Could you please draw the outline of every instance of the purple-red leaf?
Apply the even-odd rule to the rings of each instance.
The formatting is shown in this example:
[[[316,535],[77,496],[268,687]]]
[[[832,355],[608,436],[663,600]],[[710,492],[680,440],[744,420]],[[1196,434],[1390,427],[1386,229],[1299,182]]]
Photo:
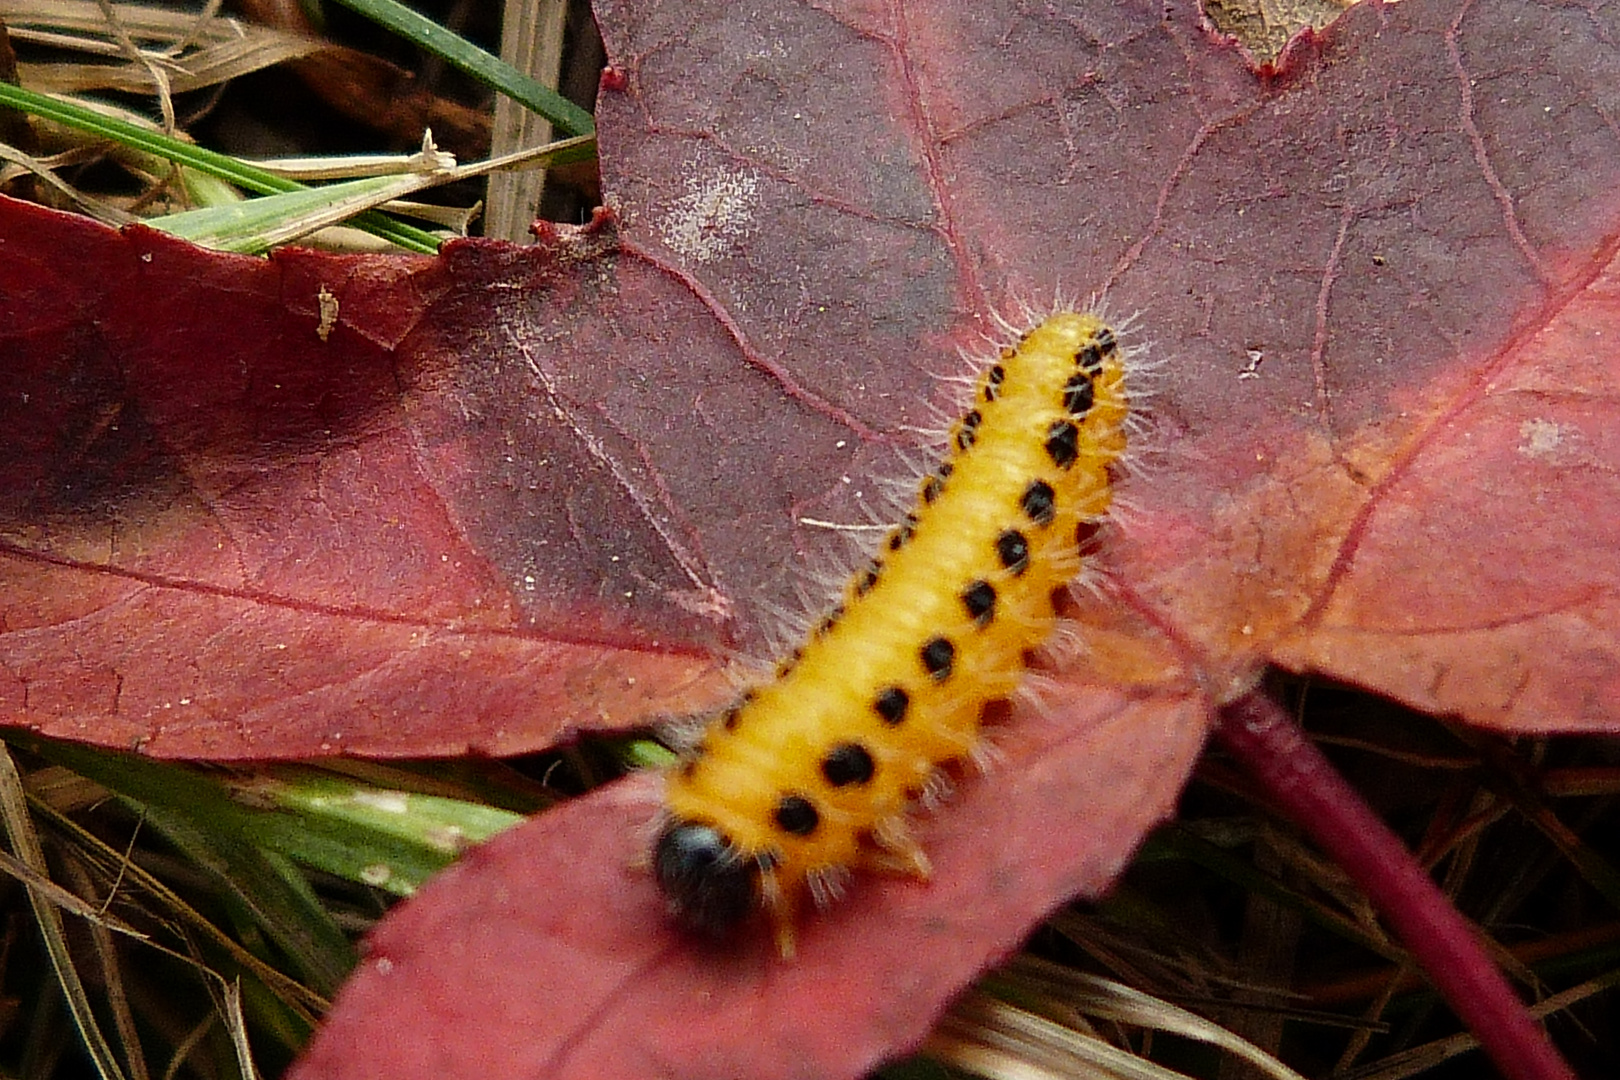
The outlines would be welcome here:
[[[940,871],[931,885],[859,879],[849,902],[807,923],[798,967],[769,965],[754,938],[715,961],[670,938],[648,878],[625,866],[649,811],[607,791],[497,840],[391,917],[300,1076],[370,1075],[418,1061],[423,1075],[713,1075],[762,1055],[811,1075],[846,1075],[915,1039],[945,1000],[1057,902],[1098,890],[1179,788],[1210,708],[1250,689],[1267,663],[1325,674],[1502,731],[1611,731],[1620,725],[1620,445],[1620,312],[1611,264],[1620,232],[1617,28],[1586,8],[1365,4],[1293,51],[1281,74],[1257,76],[1183,4],[765,5],[605,3],[598,9],[612,64],[598,111],[611,220],[547,232],[535,249],[455,244],[436,262],[284,254],[267,262],[204,255],[140,229],[121,236],[12,203],[0,207],[0,336],[18,374],[0,402],[0,709],[9,723],[176,756],[511,751],[704,707],[727,693],[717,658],[733,647],[756,654],[809,568],[837,564],[823,524],[864,522],[880,479],[949,396],[936,379],[1000,312],[1099,289],[1151,348],[1151,429],[1106,553],[1103,595],[1080,599],[1086,646],[1064,661],[1048,706],[1013,718],[1004,763],[926,825]],[[673,1031],[694,983],[728,1030]],[[899,965],[916,975],[904,992],[875,1000],[861,980]]]
[[[566,260],[595,254],[589,234],[559,256],[465,247],[438,260],[342,259],[290,251],[267,261],[209,254],[141,228],[122,235],[21,204],[7,204],[0,274],[9,375],[0,434],[0,565],[5,575],[0,703],[8,719],[51,735],[140,748],[157,755],[213,758],[518,752],[553,743],[579,727],[628,727],[659,711],[712,705],[720,688],[712,655],[721,598],[688,553],[689,515],[639,455],[637,424],[616,420],[602,370],[589,364],[557,372],[602,332],[576,332],[573,353],[521,342],[489,300],[510,294],[536,323],[579,301],[580,275]],[[641,394],[656,403],[669,395],[660,385]],[[677,405],[663,401],[664,423],[674,424]]]
[[[1049,897],[1096,889],[1115,876],[1141,832],[1169,811],[1174,792],[1155,778],[1184,775],[1199,742],[1204,710],[1198,699],[1144,703],[1095,688],[1008,732],[998,775],[969,786],[924,828],[936,875],[929,884],[861,875],[834,914],[805,920],[795,963],[783,963],[763,927],[724,945],[684,937],[670,926],[644,869],[638,869],[658,793],[647,778],[597,791],[504,834],[470,853],[368,937],[368,953],[325,1034],[295,1070],[295,1076],[669,1078],[854,1076],[923,1036],[943,1002],[991,959],[1014,949],[1025,931],[1006,912],[1047,905]],[[1105,771],[1098,764],[1126,744],[1135,749]],[[1164,791],[1158,801],[1143,801],[1142,790]]]

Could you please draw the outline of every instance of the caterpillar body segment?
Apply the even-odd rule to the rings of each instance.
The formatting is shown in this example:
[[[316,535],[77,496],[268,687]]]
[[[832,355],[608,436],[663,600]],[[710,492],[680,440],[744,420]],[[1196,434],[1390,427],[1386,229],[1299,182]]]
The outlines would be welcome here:
[[[1128,414],[1125,351],[1112,328],[1096,315],[1064,311],[1049,316],[1005,349],[977,376],[971,405],[950,428],[946,456],[919,484],[916,505],[880,544],[871,562],[853,574],[840,600],[777,669],[776,679],[750,688],[713,720],[667,779],[665,810],[650,862],[675,917],[704,933],[721,934],[763,907],[773,919],[779,951],[792,956],[796,913],[807,893],[820,902],[840,893],[851,868],[863,866],[927,877],[929,860],[908,829],[908,818],[950,763],[975,756],[984,718],[1015,693],[1031,653],[1049,637],[1056,621],[1055,595],[1074,578],[1113,496],[1110,468],[1124,452]]]

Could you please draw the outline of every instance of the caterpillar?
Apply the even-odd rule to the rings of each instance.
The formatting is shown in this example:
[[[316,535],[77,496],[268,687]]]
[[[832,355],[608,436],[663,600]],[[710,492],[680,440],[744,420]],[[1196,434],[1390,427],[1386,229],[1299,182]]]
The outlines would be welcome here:
[[[910,810],[936,790],[946,766],[981,750],[981,722],[1015,692],[1031,656],[1055,628],[1057,599],[1076,574],[1113,494],[1110,468],[1126,449],[1126,355],[1113,328],[1095,315],[1059,310],[1007,347],[976,379],[971,407],[950,427],[945,459],[921,481],[915,504],[799,647],[778,663],[774,680],[749,688],[715,717],[670,773],[650,863],[656,881],[677,921],[707,935],[722,935],[763,907],[769,914],[782,957],[794,955],[796,912],[806,892],[820,906],[839,893],[853,865],[928,877],[929,860],[907,826]]]

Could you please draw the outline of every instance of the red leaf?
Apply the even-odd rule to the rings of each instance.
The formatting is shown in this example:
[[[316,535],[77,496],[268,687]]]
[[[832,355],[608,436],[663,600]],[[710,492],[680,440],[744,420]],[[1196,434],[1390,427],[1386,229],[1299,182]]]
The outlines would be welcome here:
[[[686,512],[616,427],[599,368],[557,372],[555,353],[528,365],[493,297],[541,308],[579,303],[580,273],[547,248],[525,253],[467,246],[432,260],[344,259],[288,251],[269,261],[212,255],[140,228],[121,235],[36,208],[8,202],[1,279],[8,353],[16,359],[0,419],[0,511],[4,524],[0,704],[8,720],[52,735],[139,746],[158,756],[287,757],[336,752],[391,754],[513,753],[551,744],[580,726],[629,727],[655,711],[700,708],[716,701],[713,613],[724,601],[693,564]],[[562,256],[589,259],[599,242],[587,234]],[[338,308],[327,338],[319,334],[323,297]],[[721,498],[707,513],[736,512]]]
[[[1620,382],[1620,296],[1615,265],[1611,261],[1535,328],[1521,333],[1498,355],[1461,377],[1461,386],[1428,405],[1429,415],[1365,482],[1369,493],[1339,529],[1338,553],[1299,626],[1274,648],[1275,661],[1368,685],[1420,707],[1510,731],[1615,731],[1620,714],[1620,565],[1613,556],[1620,547],[1620,435],[1614,391]]]
[[[606,791],[499,839],[392,916],[299,1076],[373,1075],[384,1051],[446,1073],[719,1074],[756,1054],[813,1075],[844,1075],[916,1038],[939,1005],[1058,901],[1099,889],[1180,786],[1206,708],[1248,689],[1268,662],[1312,670],[1504,730],[1613,730],[1620,715],[1614,402],[1620,376],[1612,274],[1620,152],[1601,118],[1620,107],[1601,28],[1587,10],[1407,3],[1356,7],[1276,77],[1256,77],[1183,6],[1101,4],[1066,13],[1007,5],[871,8],[600,5],[614,70],[599,105],[604,168],[621,230],[558,231],[533,251],[455,244],[440,261],[211,258],[138,230],[121,237],[14,206],[0,220],[0,323],[29,383],[1,403],[5,575],[0,704],[12,721],[170,754],[418,753],[542,746],[576,725],[624,726],[723,694],[709,659],[723,642],[753,648],[822,542],[810,520],[863,521],[867,487],[944,395],[929,374],[1013,302],[1103,287],[1159,358],[1151,454],[1109,553],[1109,598],[1086,603],[1087,649],[1062,674],[1073,701],[1010,726],[1007,763],[929,824],[936,882],[858,881],[849,902],[808,924],[798,966],[767,964],[755,940],[719,960],[669,940],[648,880],[624,868],[645,812]],[[672,1027],[697,984],[730,1033]],[[341,304],[329,341],[314,336],[322,284]]]
[[[937,1012],[986,962],[1015,948],[1025,931],[1005,916],[1008,908],[1045,908],[1051,898],[1098,887],[1115,877],[1140,833],[1169,810],[1175,792],[1157,777],[1184,775],[1197,749],[1204,716],[1199,700],[1163,701],[1147,707],[1097,688],[1006,734],[1004,769],[971,786],[925,826],[936,877],[927,884],[861,875],[836,911],[804,922],[798,963],[782,963],[765,929],[724,946],[684,938],[670,928],[647,872],[631,865],[644,854],[657,795],[654,783],[616,784],[554,810],[472,851],[416,899],[400,907],[368,938],[368,953],[326,1029],[291,1075],[304,1078],[345,1076],[446,1077],[753,1077],[854,1076],[924,1036]],[[1096,763],[1124,744],[1134,749],[1106,773]]]
[[[637,257],[679,276],[728,320],[738,348],[755,363],[790,363],[795,397],[843,402],[874,431],[915,419],[934,338],[962,305],[981,317],[1013,298],[1106,284],[1115,310],[1136,311],[1163,364],[1155,406],[1160,451],[1128,493],[1133,507],[1074,679],[1145,688],[1106,724],[1054,713],[1075,754],[1018,754],[929,825],[941,870],[931,886],[859,880],[848,903],[809,923],[796,966],[773,965],[757,938],[720,957],[645,934],[660,913],[644,876],[617,876],[648,809],[605,811],[610,793],[566,812],[608,821],[606,848],[571,849],[577,817],[532,826],[572,838],[496,842],[525,867],[464,871],[393,916],[299,1077],[427,1067],[442,1075],[850,1075],[915,1041],[936,1009],[1053,903],[1101,887],[1139,832],[1115,815],[1123,791],[1138,790],[1143,826],[1167,804],[1192,726],[1164,687],[1199,685],[1231,698],[1269,661],[1355,678],[1372,688],[1499,727],[1614,727],[1616,515],[1613,421],[1617,360],[1595,344],[1612,317],[1604,275],[1618,216],[1610,193],[1620,157],[1602,132],[1546,120],[1569,93],[1549,84],[1542,97],[1475,94],[1477,72],[1500,52],[1513,72],[1583,70],[1587,34],[1550,15],[1471,9],[1466,21],[1418,1],[1354,11],[1282,80],[1259,83],[1180,14],[1160,24],[1155,9],[1100,4],[1066,22],[973,7],[971,23],[923,10],[778,13],[601,10],[615,68],[599,108],[606,168]],[[591,914],[554,953],[540,936],[495,928],[545,918],[521,898],[491,910],[481,899],[541,875],[594,881],[533,890]],[[512,1058],[498,1062],[477,1016],[514,1008]],[[457,939],[477,924],[475,956],[436,960],[433,943]],[[402,1015],[447,1017],[428,1033],[400,1034]],[[566,976],[559,1005],[524,987]],[[1063,779],[1038,795],[1042,764]],[[1499,673],[1510,694],[1468,676]],[[525,962],[480,964],[522,947]],[[446,1016],[436,995],[469,1003]]]

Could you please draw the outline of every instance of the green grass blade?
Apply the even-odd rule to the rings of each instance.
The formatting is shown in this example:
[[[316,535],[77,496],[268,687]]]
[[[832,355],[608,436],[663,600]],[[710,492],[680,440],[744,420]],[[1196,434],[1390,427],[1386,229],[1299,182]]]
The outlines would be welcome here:
[[[428,176],[378,176],[224,204],[143,220],[143,224],[212,249],[256,255],[356,215],[359,211],[411,194],[436,181]]]
[[[291,875],[254,829],[255,812],[234,800],[227,789],[211,777],[180,766],[76,744],[23,738],[13,740],[41,757],[95,781],[137,805],[147,820],[183,851],[192,862],[215,879],[225,895],[234,897],[290,959],[311,987],[326,995],[332,994],[355,962],[350,940],[323,909],[300,875]]]
[[[283,1042],[291,1048],[302,1044],[319,1013],[329,1007],[329,999],[264,961],[226,933],[167,884],[138,865],[128,862],[126,853],[111,846],[44,801],[31,797],[29,802],[36,816],[76,847],[81,857],[100,866],[108,874],[121,874],[126,888],[154,902],[165,918],[186,929],[202,953],[217,952],[227,961],[252,977],[248,986],[259,986],[278,1009],[290,1016],[298,1031]],[[196,955],[181,955],[163,944],[143,935],[148,946],[211,974],[218,974]],[[98,917],[114,929],[124,930],[124,925],[103,913]]]
[[[222,820],[210,811],[220,810],[220,796],[201,785],[175,784],[170,780],[169,790],[176,793],[189,787],[200,799],[191,810],[180,810],[175,805],[135,799],[147,820],[199,867],[214,877],[226,895],[234,897],[255,923],[285,953],[308,985],[329,998],[357,961],[352,945],[339,926],[333,921],[300,873],[270,852],[263,851],[240,827],[240,820]]]
[[[349,880],[407,896],[465,849],[522,820],[521,814],[456,799],[391,790],[315,770],[283,769],[279,776],[216,776],[144,757],[9,733],[8,740],[94,781],[144,807],[149,818],[167,829],[183,819],[211,832],[232,834],[258,847]]]
[[[397,33],[548,119],[558,131],[568,135],[586,135],[594,132],[594,121],[589,113],[557,93],[502,61],[497,57],[475,46],[395,0],[337,0],[342,4]]]
[[[311,834],[336,838],[346,835],[365,837],[365,847],[351,847],[342,866],[357,879],[405,896],[471,844],[480,842],[524,820],[521,814],[456,799],[384,789],[313,770],[255,784],[251,794],[303,823]],[[372,859],[362,866],[351,861],[354,854]]]
[[[74,102],[0,82],[0,106],[44,117],[70,127],[120,143],[263,195],[306,190],[306,186],[231,157],[99,113]],[[430,232],[393,220],[375,212],[366,212],[354,218],[354,225],[403,248],[428,254],[436,253],[441,240]]]

